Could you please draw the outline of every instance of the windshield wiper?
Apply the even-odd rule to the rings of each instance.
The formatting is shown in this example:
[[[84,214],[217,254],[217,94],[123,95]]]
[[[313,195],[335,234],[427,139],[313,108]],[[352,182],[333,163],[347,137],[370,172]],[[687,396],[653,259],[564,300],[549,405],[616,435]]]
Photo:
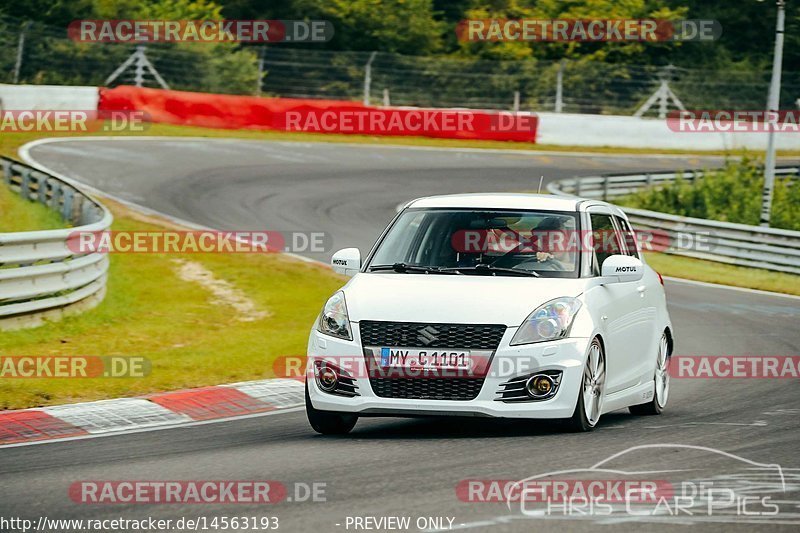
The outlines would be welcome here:
[[[462,271],[460,272],[468,271],[492,273],[506,273],[514,275],[524,276],[541,277],[538,273],[534,271],[525,270],[513,268],[498,267],[490,264],[478,264],[474,266],[469,266],[457,267],[442,269],[444,271]]]
[[[413,272],[419,272],[437,274],[459,274],[459,272],[449,269],[443,269],[440,267],[416,265],[400,262],[389,265],[376,265],[369,268],[369,272],[388,271],[392,271],[400,273]]]

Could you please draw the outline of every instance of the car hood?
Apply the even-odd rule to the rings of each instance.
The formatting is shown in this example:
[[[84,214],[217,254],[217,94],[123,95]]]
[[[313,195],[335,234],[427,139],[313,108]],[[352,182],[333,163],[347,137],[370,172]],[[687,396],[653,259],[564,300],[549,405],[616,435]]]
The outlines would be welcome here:
[[[504,324],[510,327],[516,327],[536,308],[547,301],[563,296],[576,296],[583,292],[584,280],[578,279],[513,277],[509,276],[437,275],[388,273],[359,273],[343,289],[350,320],[357,322],[363,320],[489,324]]]

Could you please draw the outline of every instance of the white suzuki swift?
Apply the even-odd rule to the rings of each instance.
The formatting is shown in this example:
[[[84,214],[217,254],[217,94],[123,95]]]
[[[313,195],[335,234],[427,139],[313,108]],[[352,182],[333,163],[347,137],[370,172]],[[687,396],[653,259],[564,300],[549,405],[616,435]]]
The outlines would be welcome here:
[[[326,302],[309,338],[305,405],[311,426],[321,434],[347,433],[361,416],[478,416],[565,420],[576,432],[593,430],[603,413],[628,407],[635,414],[660,414],[667,402],[669,390],[668,364],[674,340],[661,277],[644,263],[626,215],[615,206],[599,201],[524,194],[464,194],[422,198],[409,202],[392,221],[363,261],[357,248],[339,250],[332,258],[333,269],[353,278]]]

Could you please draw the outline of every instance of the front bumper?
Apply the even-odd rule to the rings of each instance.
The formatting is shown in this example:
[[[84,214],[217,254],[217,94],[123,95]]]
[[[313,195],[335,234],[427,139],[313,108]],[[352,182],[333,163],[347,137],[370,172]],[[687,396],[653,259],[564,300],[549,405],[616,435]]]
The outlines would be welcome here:
[[[585,358],[590,342],[590,338],[572,338],[523,346],[508,346],[517,328],[508,328],[492,358],[488,373],[477,397],[471,400],[408,399],[379,397],[373,392],[366,369],[357,322],[352,324],[354,341],[347,341],[324,335],[313,329],[309,337],[307,377],[309,396],[315,409],[353,413],[365,416],[395,415],[400,416],[479,416],[505,418],[534,418],[551,419],[572,417],[582,382]],[[546,400],[508,403],[496,400],[502,384],[515,377],[546,370],[555,370],[563,372],[556,395]],[[327,361],[346,369],[353,376],[358,387],[359,396],[347,397],[323,392],[314,380],[313,367],[315,360]]]

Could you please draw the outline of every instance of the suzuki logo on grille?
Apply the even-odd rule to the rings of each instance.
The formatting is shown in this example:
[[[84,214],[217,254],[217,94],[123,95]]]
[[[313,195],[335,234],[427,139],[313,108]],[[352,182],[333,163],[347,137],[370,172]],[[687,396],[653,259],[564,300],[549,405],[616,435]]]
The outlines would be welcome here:
[[[432,326],[427,326],[420,330],[418,335],[417,340],[425,346],[427,346],[438,340],[439,331]]]

